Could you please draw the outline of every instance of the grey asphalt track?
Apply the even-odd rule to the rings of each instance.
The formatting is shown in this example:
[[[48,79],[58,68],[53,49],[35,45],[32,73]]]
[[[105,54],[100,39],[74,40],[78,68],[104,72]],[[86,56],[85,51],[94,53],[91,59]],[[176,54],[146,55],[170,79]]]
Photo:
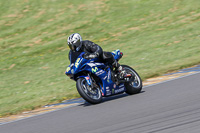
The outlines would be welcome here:
[[[199,73],[173,80],[158,84],[149,86],[144,88],[142,93],[135,95],[130,96],[125,94],[118,95],[113,97],[109,97],[104,99],[103,103],[96,105],[92,105],[85,103],[77,106],[71,107],[25,119],[1,125],[0,126],[0,133],[200,133],[200,73]]]

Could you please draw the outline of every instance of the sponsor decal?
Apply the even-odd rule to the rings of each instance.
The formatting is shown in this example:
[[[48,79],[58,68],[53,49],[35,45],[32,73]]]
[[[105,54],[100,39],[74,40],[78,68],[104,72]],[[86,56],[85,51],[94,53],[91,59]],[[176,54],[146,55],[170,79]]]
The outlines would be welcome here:
[[[106,76],[102,79],[105,80],[106,80],[107,76]]]
[[[77,68],[80,62],[79,63],[80,59],[81,58],[78,58],[75,63],[75,67]]]
[[[86,80],[89,80],[91,78],[87,77],[86,76]]]
[[[104,63],[95,63],[95,65],[104,65]]]
[[[109,95],[111,95],[111,91],[110,91],[109,87],[106,87],[106,93],[107,97]]]
[[[104,73],[104,72],[105,71],[101,70],[95,73],[97,76],[98,76]]]
[[[109,84],[111,76],[111,72],[109,70],[108,75],[107,81]]]
[[[107,80],[108,84],[110,82],[108,78]]]
[[[117,89],[116,88],[115,93],[119,93],[124,91],[124,86],[123,88]]]
[[[71,73],[74,74],[74,69],[73,70],[72,68]]]
[[[124,87],[124,84],[122,84],[118,87],[120,88]]]
[[[98,65],[105,65],[102,63],[87,63],[87,65],[91,66],[89,67],[94,67]]]
[[[112,94],[116,93],[115,92],[114,88],[113,90],[112,88]]]
[[[86,81],[87,81],[88,85],[91,85],[90,79],[87,75],[87,77],[85,77]]]
[[[96,67],[94,68],[92,68],[92,73],[94,73],[98,71],[98,68]]]
[[[116,88],[116,84],[115,85],[114,83],[113,88]]]
[[[66,72],[69,72],[71,68],[69,67],[67,67]]]

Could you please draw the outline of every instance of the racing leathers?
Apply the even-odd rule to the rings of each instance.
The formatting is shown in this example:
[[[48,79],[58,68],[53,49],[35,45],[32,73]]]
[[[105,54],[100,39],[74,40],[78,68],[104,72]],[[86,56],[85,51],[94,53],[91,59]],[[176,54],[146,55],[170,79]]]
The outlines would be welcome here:
[[[82,45],[79,51],[75,51],[75,52],[71,50],[70,49],[69,55],[69,59],[71,64],[75,62],[78,56],[83,52],[85,52],[84,58],[89,59],[96,58],[96,57],[100,59],[101,62],[106,63],[106,62],[113,66],[114,68],[120,72],[122,71],[122,67],[120,65],[114,58],[111,52],[107,52],[103,51],[101,47],[98,45],[88,40],[83,40],[85,41],[81,41]]]

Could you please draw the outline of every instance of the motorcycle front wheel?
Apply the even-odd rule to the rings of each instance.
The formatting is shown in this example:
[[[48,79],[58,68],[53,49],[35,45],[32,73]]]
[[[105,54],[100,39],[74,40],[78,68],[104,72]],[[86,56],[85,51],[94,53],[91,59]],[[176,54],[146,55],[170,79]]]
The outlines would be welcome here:
[[[101,92],[100,87],[96,88],[91,88],[91,86],[89,86],[85,78],[79,78],[76,83],[76,86],[79,93],[83,99],[92,104],[97,104],[101,102],[102,100],[102,96]]]
[[[131,95],[134,94],[140,93],[142,89],[142,81],[138,73],[132,68],[126,65],[122,65],[122,66],[125,70],[127,74],[128,73],[132,75],[133,76],[132,79],[133,80],[131,80],[128,82],[127,82],[124,84],[126,88],[126,93]]]

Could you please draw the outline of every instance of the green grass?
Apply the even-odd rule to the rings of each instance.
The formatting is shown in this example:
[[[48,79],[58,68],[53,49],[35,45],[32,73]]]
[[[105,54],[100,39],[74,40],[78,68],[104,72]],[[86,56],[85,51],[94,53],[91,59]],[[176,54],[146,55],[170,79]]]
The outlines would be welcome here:
[[[138,71],[143,80],[150,77],[160,75],[168,72],[200,63],[200,1],[196,0],[125,0],[117,0],[113,1],[105,0],[83,0],[85,1],[77,0],[70,1],[64,0],[8,0],[10,1],[0,0],[0,95],[0,116],[15,114],[25,110],[30,110],[48,104],[59,102],[65,99],[69,99],[79,97],[75,87],[75,83],[64,75],[65,69],[69,63],[68,58],[67,37],[74,32],[80,33],[84,39],[91,40],[98,44],[106,51],[111,51],[119,48],[124,54],[124,58],[119,63],[126,64],[131,66]]]

